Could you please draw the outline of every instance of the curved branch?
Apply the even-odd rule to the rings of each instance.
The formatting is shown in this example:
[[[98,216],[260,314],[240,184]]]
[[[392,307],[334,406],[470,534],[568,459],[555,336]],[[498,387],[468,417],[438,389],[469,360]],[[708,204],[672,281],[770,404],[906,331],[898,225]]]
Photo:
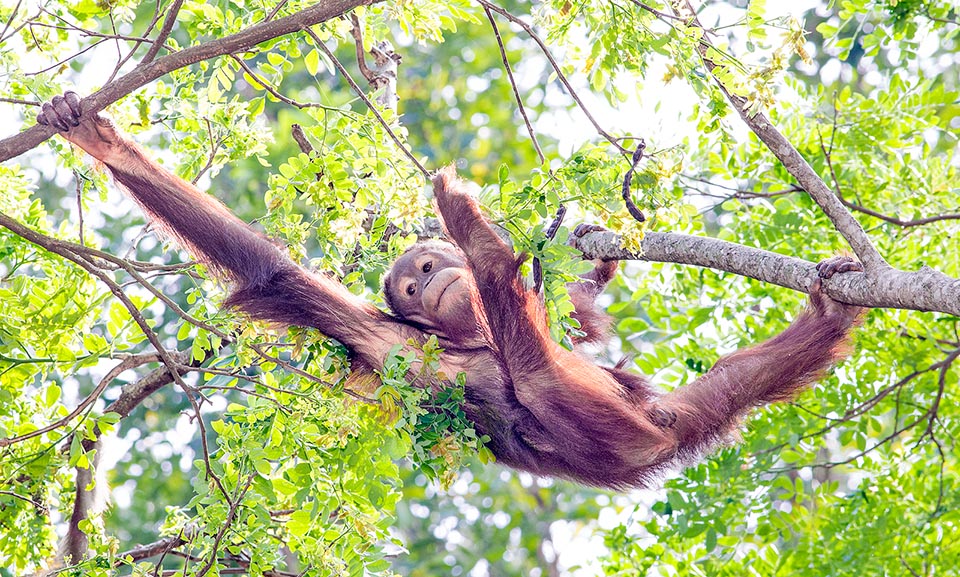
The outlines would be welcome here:
[[[484,10],[492,29],[494,35],[498,44],[502,62],[505,70],[521,115],[538,156],[541,166],[545,161],[545,157],[528,116],[513,73],[500,32],[495,19],[492,13],[488,7],[484,6]]]
[[[188,542],[181,533],[177,535],[166,537],[152,543],[135,546],[131,549],[120,554],[114,562],[114,567],[118,567],[125,563],[125,559],[129,558],[131,562],[135,563],[153,556],[163,555],[172,550]]]
[[[381,0],[324,0],[295,14],[283,18],[254,25],[239,33],[188,48],[147,63],[140,64],[132,71],[83,99],[82,106],[85,112],[99,112],[122,97],[170,72],[207,59],[248,50],[263,42],[304,29],[312,25],[327,21],[359,6],[372,4]],[[35,147],[56,133],[56,129],[51,126],[35,125],[17,135],[0,140],[0,163],[13,158]]]
[[[150,395],[174,381],[174,377],[168,367],[162,366],[153,370],[137,380],[122,386],[120,396],[103,410],[105,414],[111,412],[118,414],[121,420],[125,418]],[[187,373],[190,368],[198,367],[210,357],[213,353],[208,351],[201,360],[194,359],[189,350],[172,352],[171,357],[178,362],[176,367],[180,375]]]
[[[712,238],[672,233],[647,233],[642,242],[640,253],[634,253],[621,248],[620,238],[612,232],[592,232],[579,239],[577,246],[588,259],[617,260],[637,260],[695,265],[740,275],[792,289],[805,292],[816,277],[815,264],[801,259]],[[924,265],[918,271],[909,272],[889,267],[864,273],[846,273],[824,281],[823,288],[827,295],[841,302],[868,307],[908,309],[929,312],[940,312],[960,316],[960,279],[952,278]]]
[[[318,48],[322,50],[333,63],[338,71],[344,78],[355,92],[364,102],[393,141],[400,149],[419,170],[429,182],[431,174],[419,161],[409,148],[402,142],[364,92],[356,83],[342,64],[333,53],[311,29],[308,28],[304,31],[311,36]]]

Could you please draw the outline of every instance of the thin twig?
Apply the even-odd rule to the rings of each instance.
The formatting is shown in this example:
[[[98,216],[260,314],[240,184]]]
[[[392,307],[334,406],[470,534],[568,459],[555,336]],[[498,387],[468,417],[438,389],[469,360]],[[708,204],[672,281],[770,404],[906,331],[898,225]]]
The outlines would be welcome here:
[[[290,363],[265,351],[262,345],[258,344],[252,344],[251,348],[256,351],[259,356],[278,365],[287,371],[329,388],[334,388],[333,384],[297,367]],[[344,388],[342,389],[344,393],[359,401],[370,404],[378,405],[379,401],[362,395],[352,390]]]
[[[165,366],[161,366],[133,382],[122,386],[119,397],[104,409],[105,414],[111,412],[119,415],[120,419],[128,417],[131,412],[153,393],[170,383],[174,380],[171,371]],[[177,370],[181,373],[185,373],[195,369],[204,359],[194,359],[190,350],[173,351],[171,356],[177,363]]]
[[[264,20],[265,22],[271,20],[285,7],[289,0],[282,0],[272,9],[270,13],[268,13]]]
[[[66,416],[51,424],[21,435],[0,439],[0,448],[24,441],[35,437],[40,436],[64,426],[78,416],[89,406],[96,401],[110,383],[125,371],[138,366],[152,362],[160,361],[160,355],[153,353],[146,354],[132,355],[119,363],[103,377],[93,391]]]
[[[905,228],[927,225],[935,222],[951,220],[960,220],[960,213],[952,213],[909,220],[904,220],[886,215],[851,202],[842,197],[839,197],[841,202],[849,209],[868,215],[894,225]]]
[[[894,383],[882,389],[870,398],[857,405],[846,410],[842,416],[832,419],[812,411],[799,404],[794,404],[796,408],[822,419],[832,422],[816,431],[800,436],[798,441],[819,437],[832,430],[841,424],[849,421],[864,414],[877,405],[891,393],[895,391],[899,392],[905,386],[921,375],[935,370],[941,366],[942,361],[930,366],[913,372]],[[784,442],[753,453],[757,456],[777,452],[792,444],[791,442]]]
[[[945,468],[946,460],[945,453],[940,441],[931,430],[929,435],[938,453],[940,463],[938,473],[938,494],[937,501],[927,520],[928,523],[934,520],[939,513],[943,503],[945,488]]]
[[[960,213],[952,213],[920,218],[906,221],[896,217],[892,217],[847,200],[844,195],[832,160],[833,136],[831,136],[831,142],[828,149],[825,145],[822,134],[819,134],[820,147],[832,178],[836,195],[842,204],[852,210],[862,213],[903,228],[907,228],[929,224],[936,222],[950,220],[960,220]],[[833,134],[837,133],[834,128]]]
[[[233,506],[234,504],[223,483],[214,470],[210,458],[210,452],[207,439],[207,434],[199,402],[194,397],[193,392],[183,381],[179,376],[179,372],[173,371],[172,373],[175,377],[176,382],[181,388],[193,408],[198,428],[198,435],[201,442],[202,456],[205,466],[205,473],[209,479],[212,479],[227,502]]]
[[[297,101],[284,95],[268,81],[261,76],[254,70],[243,60],[234,54],[229,56],[256,82],[265,90],[280,101],[300,109],[314,108],[318,108],[326,110],[336,110],[329,106],[318,103],[304,102]]]
[[[84,233],[84,212],[82,202],[82,196],[84,179],[80,172],[74,169],[74,174],[76,182],[76,189],[75,193],[78,211],[79,229],[79,243],[81,246],[85,246]]]
[[[121,302],[162,360],[164,364],[171,372],[176,382],[185,390],[191,389],[181,378],[175,368],[176,362],[161,342],[144,317],[141,311],[124,292],[116,282],[86,258],[77,253],[70,250],[71,243],[66,243],[43,235],[9,217],[0,212],[0,225],[10,230],[28,241],[64,258],[76,264],[105,284],[112,294]]]
[[[116,49],[118,62],[120,62],[123,60],[123,56],[120,41],[117,37],[118,33],[115,19],[113,11],[113,7],[111,4],[108,14],[110,22]]]
[[[44,503],[36,501],[29,497],[24,496],[14,492],[5,490],[0,490],[0,495],[4,495],[12,497],[26,502],[34,506],[35,509],[42,512],[44,515],[47,514],[48,510],[47,506]]]
[[[497,41],[503,65],[505,69],[517,103],[519,111],[522,117],[540,161],[541,166],[545,161],[545,157],[538,141],[531,123],[528,117],[511,67],[505,49],[499,29],[492,13],[487,6],[483,6],[485,12],[490,23]]]
[[[629,0],[634,4],[644,10],[662,19],[677,21],[683,22],[683,18],[679,17],[675,15],[668,14],[658,10],[638,0]]]
[[[21,23],[8,30],[5,30],[4,35],[0,36],[0,44],[2,44],[11,37],[19,32],[30,24],[36,18],[40,16],[41,12],[39,10],[35,15],[26,17]],[[36,38],[32,30],[30,30],[31,36],[36,42]],[[11,14],[10,24],[8,24],[8,28],[12,23],[14,14]]]
[[[212,567],[216,560],[221,542],[227,531],[233,523],[235,519],[241,503],[254,478],[254,474],[249,474],[242,489],[238,486],[235,494],[235,498],[231,501],[230,508],[226,517],[216,535],[211,550],[210,557],[204,566],[196,573],[197,577],[203,577]]]
[[[112,270],[122,269],[133,278],[136,283],[146,289],[184,320],[217,336],[227,342],[233,342],[233,337],[214,326],[202,321],[186,312],[174,301],[151,284],[140,272],[151,272],[155,271],[168,272],[180,272],[183,268],[193,266],[194,262],[174,265],[160,265],[149,263],[132,262],[108,253],[79,244],[74,244],[45,236],[35,232],[35,237],[27,239],[36,244],[42,241],[50,245],[55,245],[61,250],[70,251],[83,257],[84,261],[92,266]],[[0,217],[7,218],[0,212]],[[97,260],[105,261],[97,264]]]
[[[12,98],[0,97],[0,102],[7,103],[25,105],[36,106],[40,106],[43,104],[39,101],[18,99]]]
[[[923,577],[914,569],[908,564],[901,553],[898,557],[900,562],[903,567],[907,569],[913,577]]]
[[[816,468],[830,469],[847,464],[865,456],[911,429],[926,420],[929,424],[920,437],[921,439],[929,433],[932,429],[933,422],[937,415],[940,401],[944,392],[946,375],[953,363],[960,355],[960,349],[956,349],[941,362],[935,364],[940,370],[938,381],[938,392],[934,401],[921,415],[911,422],[900,427],[896,427],[892,432],[881,439],[871,446],[843,460],[812,464]],[[787,467],[776,470],[779,471],[794,470],[800,467]]]
[[[486,0],[475,0],[483,7],[499,14],[521,27],[528,36],[535,41],[571,97],[598,133],[623,154],[629,154],[631,151],[622,146],[619,141],[602,128],[599,123],[589,111],[572,86],[558,63],[545,43],[529,24],[503,8]]]
[[[366,62],[365,55],[363,47],[363,43],[361,27],[358,17],[354,11],[350,15],[352,25],[351,32],[354,39],[358,68],[361,74],[369,83],[373,83],[376,77],[375,73],[370,69]]]
[[[125,57],[120,60],[116,65],[109,78],[104,84],[108,84],[112,82],[125,64],[132,58],[141,45],[152,42],[149,38],[149,34],[153,31],[161,15],[161,0],[155,0],[155,7],[153,16],[142,34],[142,40],[138,40],[131,48]]]
[[[24,73],[25,76],[35,76],[54,69],[95,48],[109,39],[107,38],[103,38],[84,48],[73,54],[47,67],[37,71]]]
[[[220,138],[214,138],[214,130],[208,117],[203,117],[207,128],[210,151],[207,160],[205,164],[191,181],[192,184],[196,185],[197,183],[208,170],[212,168],[217,153],[223,140]]]
[[[4,39],[7,32],[11,26],[22,4],[23,0],[18,0],[5,24],[4,28],[2,32],[0,32],[0,43]]]
[[[149,42],[149,39],[141,37],[119,34],[114,27],[114,34],[103,33],[83,28],[67,20],[61,16],[44,8],[40,8],[42,12],[62,22],[62,25],[35,21],[29,23],[31,27],[47,28],[66,31],[74,31],[79,33],[83,36],[106,40],[142,42]]]
[[[684,184],[687,188],[694,191],[700,195],[715,198],[720,198],[725,200],[732,199],[742,200],[763,198],[767,199],[805,191],[797,185],[792,185],[784,189],[765,192],[758,192],[741,188],[716,183],[709,180],[698,177],[680,174],[680,178],[705,184],[711,187],[717,188],[731,192],[729,195],[715,194],[695,187],[689,184]]]
[[[190,371],[207,374],[225,376],[248,382],[262,387],[271,391],[279,394],[305,398],[310,396],[310,394],[274,386],[267,384],[261,380],[243,374],[239,368],[230,371],[213,367],[195,367],[187,365],[183,365],[184,371]],[[215,388],[208,385],[202,385],[197,388]],[[323,383],[329,386],[329,383]]]

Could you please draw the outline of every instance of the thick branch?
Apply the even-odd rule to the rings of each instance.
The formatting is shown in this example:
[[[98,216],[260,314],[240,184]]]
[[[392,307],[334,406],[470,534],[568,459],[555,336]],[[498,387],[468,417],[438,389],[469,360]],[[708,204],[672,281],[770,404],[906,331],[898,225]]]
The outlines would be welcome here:
[[[324,0],[295,14],[283,18],[254,25],[239,33],[192,47],[137,66],[134,70],[83,99],[82,106],[85,113],[99,112],[122,97],[170,72],[207,59],[248,50],[263,42],[304,29],[339,16],[356,7],[374,3],[380,0]],[[23,132],[0,141],[0,163],[13,158],[35,147],[56,133],[54,126],[34,125]]]
[[[815,263],[792,257],[711,238],[671,233],[647,233],[642,242],[642,254],[632,253],[621,248],[619,236],[609,232],[594,232],[586,235],[578,241],[578,247],[588,259],[621,260],[639,260],[693,265],[721,270],[808,293],[808,288],[816,276]],[[960,280],[945,275],[924,265],[917,272],[907,272],[889,267],[864,273],[847,273],[824,281],[824,290],[830,297],[842,302],[868,307],[909,309],[930,312],[941,312],[960,316]]]
[[[873,245],[863,228],[798,151],[773,125],[764,114],[758,113],[752,116],[746,109],[745,100],[724,90],[726,95],[746,124],[770,150],[824,212],[837,230],[847,241],[857,256],[870,271],[888,267],[886,262]],[[708,68],[713,68],[712,64],[708,64]]]

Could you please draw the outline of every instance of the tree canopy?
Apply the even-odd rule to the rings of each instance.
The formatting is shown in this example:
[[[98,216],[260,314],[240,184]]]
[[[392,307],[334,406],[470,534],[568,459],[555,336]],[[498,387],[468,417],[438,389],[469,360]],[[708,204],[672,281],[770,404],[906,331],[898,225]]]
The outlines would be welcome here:
[[[960,355],[960,209],[958,183],[960,11],[951,0],[847,0],[837,3],[581,1],[171,0],[3,1],[0,5],[0,112],[6,120],[0,159],[0,577],[56,570],[65,575],[877,575],[948,575],[960,565],[960,485],[957,359]],[[462,388],[432,395],[405,382],[410,356],[392,355],[374,388],[349,381],[347,349],[313,329],[270,327],[221,306],[229,290],[184,251],[165,245],[103,171],[35,120],[41,103],[68,89],[81,94],[85,111],[103,111],[174,173],[202,187],[287,247],[293,257],[383,306],[379,280],[392,259],[436,226],[428,173],[453,162],[474,183],[488,214],[540,268],[553,338],[568,345],[576,324],[564,285],[584,269],[582,258],[565,241],[578,221],[605,225],[582,241],[586,257],[629,261],[604,298],[616,328],[611,343],[594,351],[607,366],[622,360],[666,390],[689,383],[724,354],[778,334],[802,307],[817,261],[845,251],[864,263],[865,274],[836,277],[824,289],[837,300],[870,307],[848,360],[796,401],[755,411],[742,428],[742,440],[644,490],[618,495],[498,467],[460,409]],[[57,548],[72,514],[89,540],[90,554],[62,562]],[[96,488],[111,495],[109,507],[75,507]],[[555,237],[547,233],[561,206],[568,211]]]

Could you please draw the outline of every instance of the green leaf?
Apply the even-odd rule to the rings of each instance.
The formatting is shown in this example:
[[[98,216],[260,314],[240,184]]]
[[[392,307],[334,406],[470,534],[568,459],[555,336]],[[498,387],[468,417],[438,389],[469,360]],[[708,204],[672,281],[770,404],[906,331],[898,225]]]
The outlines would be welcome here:
[[[319,53],[317,49],[312,49],[307,55],[304,60],[305,65],[309,74],[312,75],[316,75],[319,69],[320,60]]]
[[[43,403],[46,408],[52,407],[61,397],[61,388],[55,384],[51,384],[46,387],[43,399]]]
[[[311,522],[311,517],[309,512],[302,510],[297,510],[292,513],[289,520],[285,524],[286,529],[293,535],[297,537],[303,537],[310,528]]]

